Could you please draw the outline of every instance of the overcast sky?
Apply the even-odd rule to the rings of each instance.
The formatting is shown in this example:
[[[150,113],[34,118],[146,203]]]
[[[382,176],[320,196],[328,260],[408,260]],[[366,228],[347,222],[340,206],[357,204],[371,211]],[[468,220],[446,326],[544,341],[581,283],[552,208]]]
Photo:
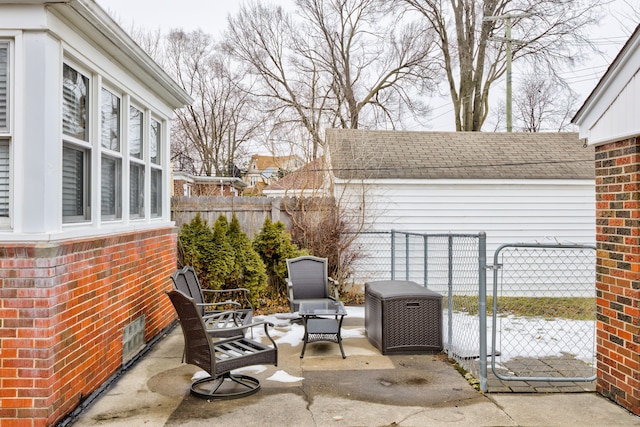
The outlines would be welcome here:
[[[242,0],[97,0],[98,4],[111,14],[127,29],[132,25],[153,30],[160,28],[164,33],[173,28],[181,28],[188,31],[200,29],[217,37],[226,27],[228,14],[237,12]],[[640,10],[640,0],[613,0],[609,8],[610,12],[604,20],[600,32],[594,32],[594,41],[601,50],[605,51],[604,55],[595,55],[585,63],[577,65],[575,69],[563,75],[580,96],[579,100],[580,106],[597,83],[628,38],[636,25],[629,16],[634,16],[633,9]],[[454,130],[452,109],[449,97],[433,100],[432,122],[434,126],[428,130],[445,131]],[[288,8],[292,7],[294,0],[265,0]],[[497,86],[492,90],[493,96],[504,96],[504,88]],[[514,62],[513,77],[514,85],[518,80],[518,67]],[[629,21],[627,25],[619,24],[620,19]]]
[[[235,13],[243,2],[239,0],[97,0],[98,4],[108,12],[116,15],[117,21],[122,22],[126,26],[132,22],[137,26],[153,29],[160,28],[164,31],[174,28],[182,28],[186,30],[192,30],[201,29],[206,32],[217,36],[226,26],[228,13]],[[270,3],[286,5],[293,5],[293,0],[270,0]]]

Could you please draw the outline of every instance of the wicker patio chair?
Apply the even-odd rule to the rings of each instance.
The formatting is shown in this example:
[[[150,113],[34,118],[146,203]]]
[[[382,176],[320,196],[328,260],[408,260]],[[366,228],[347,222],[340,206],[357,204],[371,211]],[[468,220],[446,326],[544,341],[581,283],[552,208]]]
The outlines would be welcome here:
[[[300,301],[306,299],[322,299],[326,298],[338,300],[337,282],[328,275],[327,259],[311,256],[299,256],[301,257],[291,258],[286,260],[288,273],[287,286],[288,298],[291,312],[298,312]],[[335,285],[333,295],[331,295],[330,288],[331,284]]]
[[[218,290],[203,289],[192,266],[187,266],[175,272],[171,277],[175,289],[194,299],[210,335],[218,338],[230,337],[245,331],[234,329],[238,326],[246,325],[252,322],[253,316],[253,309],[249,296],[250,291],[245,288]],[[205,295],[209,296],[209,301],[205,301]]]
[[[257,378],[245,375],[230,373],[233,370],[249,366],[269,364],[277,367],[277,345],[268,333],[268,326],[274,326],[270,323],[262,321],[238,327],[240,329],[263,325],[266,337],[271,341],[271,347],[247,338],[241,333],[235,337],[215,340],[209,335],[199,309],[194,300],[179,291],[174,290],[167,293],[178,315],[184,336],[185,344],[185,363],[195,365],[207,372],[210,376],[193,381],[191,385],[191,394],[200,398],[213,399],[230,399],[242,397],[255,393],[260,389],[260,383]]]

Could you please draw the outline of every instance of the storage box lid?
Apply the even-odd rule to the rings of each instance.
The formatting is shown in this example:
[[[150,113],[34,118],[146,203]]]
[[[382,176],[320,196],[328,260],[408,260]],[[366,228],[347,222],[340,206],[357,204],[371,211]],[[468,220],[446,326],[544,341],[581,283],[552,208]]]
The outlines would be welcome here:
[[[388,298],[413,296],[418,297],[437,297],[442,298],[442,295],[416,283],[417,282],[402,280],[386,280],[382,281],[365,282],[365,294],[368,293],[376,296],[380,298]]]

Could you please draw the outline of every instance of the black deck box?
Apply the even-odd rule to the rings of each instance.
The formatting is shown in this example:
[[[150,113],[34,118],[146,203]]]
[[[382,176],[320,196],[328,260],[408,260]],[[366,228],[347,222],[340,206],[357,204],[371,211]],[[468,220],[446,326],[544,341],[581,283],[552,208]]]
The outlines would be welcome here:
[[[424,352],[437,352],[442,350],[442,296],[438,293],[430,290],[411,281],[394,280],[369,282],[365,284],[365,328],[369,340],[383,354],[408,354]]]

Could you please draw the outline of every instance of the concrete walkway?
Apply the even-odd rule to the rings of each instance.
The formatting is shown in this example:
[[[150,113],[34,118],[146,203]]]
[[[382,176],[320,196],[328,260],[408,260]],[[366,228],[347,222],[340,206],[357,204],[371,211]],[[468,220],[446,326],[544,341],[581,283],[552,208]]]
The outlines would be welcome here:
[[[244,372],[260,379],[262,387],[258,393],[245,398],[226,401],[209,401],[192,397],[189,393],[191,378],[198,368],[181,363],[183,347],[182,330],[177,327],[156,344],[154,348],[78,416],[71,425],[76,427],[111,426],[254,426],[572,426],[640,426],[640,418],[593,392],[575,393],[482,393],[473,388],[443,355],[407,355],[383,356],[364,337],[349,333],[348,329],[363,330],[363,319],[346,318],[344,343],[347,358],[342,360],[337,344],[317,343],[308,345],[304,360],[300,358],[301,344],[279,344],[279,366],[257,367],[255,372]]]

